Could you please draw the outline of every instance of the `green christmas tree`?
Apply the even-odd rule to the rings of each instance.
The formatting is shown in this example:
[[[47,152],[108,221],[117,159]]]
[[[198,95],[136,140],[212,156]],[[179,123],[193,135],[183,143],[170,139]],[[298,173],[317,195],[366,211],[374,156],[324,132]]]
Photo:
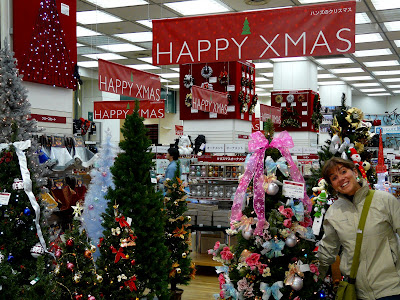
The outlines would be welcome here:
[[[128,116],[121,131],[124,137],[119,146],[123,152],[118,155],[111,170],[114,180],[115,188],[109,188],[106,198],[110,200],[104,219],[103,227],[110,229],[115,227],[115,219],[110,217],[114,214],[114,203],[118,203],[121,214],[132,219],[131,227],[135,230],[136,242],[137,246],[135,251],[136,279],[137,297],[147,296],[151,300],[153,296],[157,296],[161,299],[168,299],[168,252],[164,242],[164,229],[163,198],[161,192],[156,192],[155,188],[150,179],[150,171],[152,164],[152,153],[148,151],[151,142],[146,135],[146,129],[143,123],[143,118],[138,115],[138,101],[133,114]],[[101,262],[110,260],[105,255],[115,257],[115,254],[102,253],[100,258],[99,267],[106,268]],[[105,297],[114,293],[113,285],[104,293]],[[117,272],[119,276],[123,270],[113,270],[108,268],[109,272]]]
[[[246,16],[244,23],[243,24],[242,32],[241,35],[247,35],[251,34],[249,23],[248,19],[247,18]]]
[[[103,279],[101,275],[97,273],[96,266],[93,259],[92,253],[96,251],[96,247],[90,243],[85,230],[81,230],[81,222],[76,219],[73,222],[72,229],[67,231],[63,236],[63,240],[66,241],[58,245],[54,255],[57,257],[57,264],[55,268],[54,273],[56,276],[59,290],[61,295],[61,299],[86,299],[91,296],[97,297],[99,294],[99,289]]]
[[[170,255],[169,263],[170,265],[169,280],[172,293],[177,293],[177,284],[183,284],[187,285],[194,276],[195,272],[195,267],[191,260],[189,251],[190,249],[190,235],[187,229],[191,218],[183,215],[187,208],[186,200],[187,196],[184,190],[183,183],[180,177],[180,164],[178,160],[175,177],[166,181],[167,192],[165,196],[165,211],[167,216],[165,229],[166,237],[166,245],[169,251]]]

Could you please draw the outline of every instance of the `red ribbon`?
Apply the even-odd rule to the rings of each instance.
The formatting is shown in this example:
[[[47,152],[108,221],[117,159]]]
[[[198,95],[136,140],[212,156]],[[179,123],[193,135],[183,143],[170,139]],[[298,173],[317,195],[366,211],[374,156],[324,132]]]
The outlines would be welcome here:
[[[136,276],[132,276],[128,281],[125,281],[125,286],[128,286],[131,292],[134,290],[135,290],[136,292],[137,288],[135,284],[136,278]]]
[[[130,227],[128,222],[126,221],[124,216],[119,217],[121,218],[116,217],[115,221],[120,223],[119,224],[121,228],[124,227]]]
[[[118,251],[112,246],[111,247],[112,253],[116,254],[115,259],[114,263],[115,262],[116,263],[121,259],[119,258],[126,259],[126,255],[123,253],[123,249],[121,246]]]

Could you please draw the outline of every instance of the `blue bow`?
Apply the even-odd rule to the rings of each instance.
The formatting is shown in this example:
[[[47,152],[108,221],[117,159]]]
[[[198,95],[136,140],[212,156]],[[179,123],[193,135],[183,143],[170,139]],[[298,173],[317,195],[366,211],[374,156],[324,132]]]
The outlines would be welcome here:
[[[302,202],[298,203],[300,204],[295,205],[293,199],[289,199],[286,203],[287,206],[290,206],[297,220],[301,222],[304,221],[304,206]]]
[[[265,160],[265,167],[267,174],[267,175],[273,173],[275,176],[277,167],[285,177],[288,177],[289,176],[289,172],[288,167],[286,163],[286,161],[284,157],[279,158],[275,163],[272,158],[269,155]]]
[[[224,273],[228,273],[229,271],[229,270],[228,266],[216,266],[215,269],[216,267],[216,272],[217,274]]]
[[[224,290],[225,299],[226,298],[232,297],[232,300],[234,300],[238,299],[238,297],[237,292],[232,283],[228,283],[230,284],[223,284],[222,286]]]
[[[267,283],[263,282],[260,284],[260,291],[264,292],[263,293],[263,295],[262,300],[269,300],[269,299],[271,295],[273,296],[275,300],[279,300],[284,295],[280,292],[280,288],[284,287],[283,286],[283,282],[281,281],[276,281],[270,288],[269,285]]]
[[[265,255],[269,258],[284,256],[283,255],[281,251],[283,250],[285,244],[286,243],[280,240],[276,242],[274,241],[276,240],[269,240],[271,241],[267,241],[261,246],[265,249],[261,251],[261,254]]]
[[[306,232],[304,236],[305,236],[305,239],[310,240],[315,240],[315,236],[313,232],[311,227],[308,227]]]

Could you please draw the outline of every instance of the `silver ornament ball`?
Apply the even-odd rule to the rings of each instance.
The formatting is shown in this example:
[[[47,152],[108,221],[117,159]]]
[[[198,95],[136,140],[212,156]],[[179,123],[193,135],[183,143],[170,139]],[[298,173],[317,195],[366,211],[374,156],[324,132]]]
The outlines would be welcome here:
[[[44,248],[40,245],[42,244],[38,243],[34,245],[30,250],[31,255],[35,258],[37,258],[42,255],[43,255],[45,251],[44,252]]]
[[[267,192],[267,194],[273,196],[271,195],[276,195],[278,193],[279,189],[279,187],[276,183],[272,182],[268,185]]]
[[[291,235],[287,237],[285,243],[288,247],[293,247],[297,244],[297,240],[295,236],[293,235]]]
[[[303,279],[297,276],[296,275],[291,286],[293,290],[298,291],[302,289],[303,285]]]
[[[253,229],[251,229],[247,231],[242,231],[242,236],[247,240],[249,240],[251,237],[253,233]]]

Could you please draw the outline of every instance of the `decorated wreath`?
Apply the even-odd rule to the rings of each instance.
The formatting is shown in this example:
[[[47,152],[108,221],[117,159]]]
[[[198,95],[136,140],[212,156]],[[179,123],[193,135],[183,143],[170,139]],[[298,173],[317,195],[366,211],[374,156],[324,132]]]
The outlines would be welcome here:
[[[282,121],[280,126],[283,128],[288,127],[294,127],[299,128],[301,127],[298,119],[299,113],[293,108],[295,107],[287,107],[282,109]]]
[[[186,94],[185,101],[185,105],[190,108],[191,106],[192,108],[192,93],[188,93],[190,94]]]
[[[241,80],[241,86],[242,86],[246,87],[248,83],[247,84],[248,80],[248,79],[244,77],[242,77]]]
[[[286,99],[288,103],[292,103],[294,100],[294,95],[292,94],[288,94],[290,95],[287,95]]]
[[[299,96],[298,94],[297,101],[300,102],[304,102],[306,100],[304,96],[305,95],[300,94]]]
[[[212,68],[209,66],[207,65],[203,67],[201,71],[202,78],[203,77],[207,79],[210,77],[211,77],[211,76],[213,72]]]
[[[276,103],[280,104],[280,102],[281,104],[283,100],[283,96],[281,94],[277,94],[279,95],[276,95],[275,99]]]
[[[250,90],[253,90],[255,86],[254,82],[255,81],[249,80],[249,86]]]
[[[243,90],[242,92],[241,90],[238,95],[238,99],[239,103],[245,103],[244,94]]]
[[[249,108],[249,114],[254,114],[256,105],[258,101],[258,97],[257,94],[253,96],[251,104]]]
[[[245,98],[245,102],[246,104],[250,103],[250,101],[251,99],[249,94],[246,94]]]
[[[219,83],[224,86],[227,86],[228,85],[229,77],[227,72],[225,71],[221,71],[219,76],[218,79]]]
[[[248,111],[248,107],[246,103],[242,103],[241,106],[241,111],[242,113],[246,113]]]
[[[193,86],[195,82],[194,77],[190,74],[186,74],[184,77],[183,82],[184,86],[189,89]]]

